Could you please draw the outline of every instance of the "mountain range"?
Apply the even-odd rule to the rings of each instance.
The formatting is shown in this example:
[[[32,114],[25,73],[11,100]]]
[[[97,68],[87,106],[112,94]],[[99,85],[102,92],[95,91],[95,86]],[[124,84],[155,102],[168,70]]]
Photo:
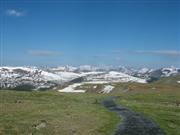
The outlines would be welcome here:
[[[78,67],[68,66],[62,66],[50,68],[27,67],[0,67],[0,89],[7,89],[30,90],[36,90],[53,89],[57,89],[64,86],[75,83],[79,83],[83,82],[90,83],[97,83],[97,84],[101,83],[124,82],[150,83],[159,79],[162,77],[164,77],[180,75],[180,68],[174,67],[168,67],[157,69],[153,69],[145,68],[137,69],[120,66],[115,68],[109,66],[105,67],[97,67],[89,65],[82,65]]]

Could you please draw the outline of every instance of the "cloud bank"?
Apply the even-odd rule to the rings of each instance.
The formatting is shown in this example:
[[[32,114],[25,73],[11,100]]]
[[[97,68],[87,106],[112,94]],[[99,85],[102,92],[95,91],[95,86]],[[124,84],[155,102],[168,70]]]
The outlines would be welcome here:
[[[31,56],[36,56],[49,57],[62,55],[62,53],[60,52],[51,51],[47,50],[28,50],[28,54],[33,55]]]
[[[159,50],[149,51],[141,50],[137,50],[133,52],[137,53],[148,54],[156,54],[161,55],[172,56],[176,57],[180,56],[180,51],[174,50]]]

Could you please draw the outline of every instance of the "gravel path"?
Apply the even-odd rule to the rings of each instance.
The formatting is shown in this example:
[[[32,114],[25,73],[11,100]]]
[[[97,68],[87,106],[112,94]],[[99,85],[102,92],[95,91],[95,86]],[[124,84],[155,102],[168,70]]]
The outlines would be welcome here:
[[[141,115],[137,113],[136,113],[129,109],[125,107],[119,105],[117,106],[114,101],[115,97],[111,97],[106,99],[102,102],[102,105],[109,110],[113,112],[116,112],[119,116],[123,118],[123,121],[120,123],[115,132],[114,135],[165,135],[165,134],[152,120],[148,119]]]

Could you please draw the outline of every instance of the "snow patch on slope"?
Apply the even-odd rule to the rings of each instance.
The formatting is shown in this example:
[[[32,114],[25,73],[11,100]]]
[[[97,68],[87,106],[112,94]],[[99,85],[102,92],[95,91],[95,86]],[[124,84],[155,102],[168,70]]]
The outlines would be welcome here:
[[[67,87],[63,89],[57,91],[61,92],[72,93],[83,93],[86,91],[84,90],[75,90],[76,87],[83,85],[83,83],[75,83],[71,85],[70,85]]]
[[[104,89],[101,91],[104,93],[109,93],[113,90],[114,86],[108,85],[106,85]]]
[[[55,73],[66,81],[68,81],[81,77],[79,74],[71,72],[55,72]]]
[[[116,82],[135,82],[142,83],[146,83],[146,80],[145,79],[141,79],[136,77],[130,76],[130,75],[119,72],[114,71],[110,71],[109,73],[105,75],[105,79],[108,80],[114,80]]]
[[[107,81],[90,81],[86,82],[83,83],[87,84],[106,84],[110,82]]]

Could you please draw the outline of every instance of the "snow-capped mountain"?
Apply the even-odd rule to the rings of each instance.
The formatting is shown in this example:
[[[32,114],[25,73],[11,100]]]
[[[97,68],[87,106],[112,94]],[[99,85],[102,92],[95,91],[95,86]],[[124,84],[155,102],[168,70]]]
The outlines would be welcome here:
[[[11,89],[18,88],[20,87],[26,89],[28,86],[28,89],[38,89],[53,88],[59,85],[72,80],[79,77],[79,75],[74,73],[68,72],[62,72],[54,73],[46,71],[33,67],[0,67],[0,88]]]
[[[78,67],[78,72],[87,72],[94,71],[98,71],[99,67],[88,65],[82,65]]]
[[[180,75],[180,68],[170,67],[166,68],[164,68],[153,70],[148,70],[150,71],[144,74],[140,74],[146,76],[146,80],[149,80],[151,83],[151,81],[160,79],[162,77],[166,77]]]
[[[130,71],[134,71],[130,73],[130,75],[141,78],[143,78],[149,81],[157,80],[162,77],[166,77],[171,76],[180,75],[180,68],[177,68],[172,66],[172,67],[165,68],[155,69],[143,68],[136,70],[138,69],[132,70]]]
[[[60,66],[52,68],[51,67],[50,71],[60,72],[59,71],[74,72],[77,70],[78,70],[78,68],[73,66],[65,65],[67,66]]]
[[[90,74],[87,76],[86,77],[86,81],[94,83],[105,82],[103,83],[119,82],[133,82],[142,83],[146,83],[146,80],[144,79],[139,78],[135,77],[132,76],[127,74],[115,71],[110,71],[108,72],[97,72],[97,74],[93,73],[95,74]]]
[[[179,74],[180,76],[180,68],[178,68],[171,66],[173,67],[166,68],[162,68],[161,72],[162,70],[162,76],[166,76],[165,77]]]
[[[76,67],[68,66],[62,66],[54,68],[42,69],[40,69],[36,67],[0,67],[0,89],[51,89],[63,85],[67,83],[85,82],[90,83],[100,83],[121,82],[132,82],[143,83],[150,82],[154,80],[158,80],[159,78],[164,77],[176,75],[180,75],[180,68],[173,67],[157,69],[158,70],[145,68],[140,69],[136,69],[123,67],[122,66],[117,68],[108,68],[103,69],[103,67],[99,68],[94,66],[87,65],[83,65],[83,66]]]
[[[151,72],[152,70],[148,68],[142,68],[136,72],[140,74],[145,74]]]

